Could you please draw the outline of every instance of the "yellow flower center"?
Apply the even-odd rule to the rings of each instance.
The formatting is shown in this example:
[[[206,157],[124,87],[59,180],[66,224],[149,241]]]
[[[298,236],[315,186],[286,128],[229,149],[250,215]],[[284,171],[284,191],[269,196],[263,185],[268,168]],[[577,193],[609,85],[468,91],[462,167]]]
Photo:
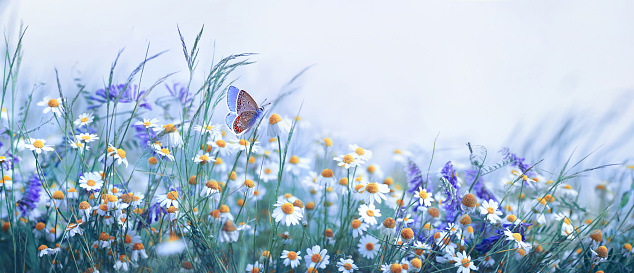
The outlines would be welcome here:
[[[374,217],[374,211],[372,210],[367,210],[366,213],[368,216],[373,217]]]
[[[159,151],[162,151],[160,152],[166,155],[169,155],[170,153],[168,149],[164,148],[163,148]]]
[[[329,138],[324,138],[324,143],[326,147],[331,147],[333,144],[332,140]]]
[[[239,140],[239,145],[246,146],[250,143],[246,140],[242,139]]]
[[[270,168],[266,168],[264,171],[265,174],[271,174],[272,170]]]
[[[366,189],[368,192],[373,194],[378,192],[379,190],[379,186],[375,183],[369,183],[366,187]]]
[[[365,246],[366,250],[371,251],[373,250],[374,246],[372,243],[367,243]]]
[[[41,149],[44,145],[43,141],[39,140],[36,140],[33,142],[33,146],[39,149]]]
[[[390,271],[393,273],[400,273],[402,270],[402,268],[400,264],[392,264],[390,267]]]
[[[359,155],[361,156],[365,154],[365,150],[362,148],[360,147],[356,149],[355,152]]]
[[[294,212],[294,208],[293,204],[287,202],[281,206],[282,211],[286,214],[292,214]]]
[[[353,220],[352,224],[352,228],[355,229],[359,228],[361,224],[361,220],[360,222],[358,219],[354,219],[356,220]]]
[[[296,260],[297,258],[297,253],[293,251],[289,251],[289,253],[287,255],[288,259],[291,260]]]
[[[311,260],[313,263],[317,263],[321,262],[321,258],[320,254],[316,253],[311,256]]]
[[[269,124],[276,124],[281,121],[281,117],[277,114],[275,113],[271,115],[269,119]]]
[[[564,187],[564,189],[572,189],[572,187],[568,184],[567,183]]]
[[[143,122],[144,127],[148,127],[152,124],[150,122]]]
[[[426,191],[427,190],[423,190],[419,192],[419,197],[422,199],[427,199],[428,195]]]
[[[120,158],[125,159],[126,157],[126,152],[122,149],[117,149],[117,154]]]
[[[223,148],[227,145],[226,144],[224,140],[217,140],[216,143],[216,145],[222,148]]]
[[[174,191],[171,191],[167,194],[167,198],[171,200],[178,200],[179,195],[178,194],[178,193]]]
[[[255,185],[254,181],[249,179],[246,179],[244,183],[245,186],[249,188],[253,188]]]
[[[165,133],[172,133],[177,132],[177,131],[176,127],[172,124],[167,124],[163,126]]]
[[[462,266],[466,268],[469,267],[470,261],[469,259],[464,258],[463,260],[462,258],[461,264],[462,262]]]
[[[202,155],[198,158],[203,162],[205,162],[209,160],[208,156],[207,156],[203,154],[204,155]]]
[[[488,213],[490,214],[494,214],[495,212],[495,208],[491,207],[487,208]]]
[[[349,164],[354,162],[354,157],[350,155],[345,155],[343,158],[343,162],[347,164]]]
[[[333,177],[333,171],[330,169],[324,169],[321,174],[322,176],[326,178],[330,178]]]
[[[213,126],[208,125],[204,127],[205,130],[209,130],[208,131],[213,129]]]
[[[52,196],[54,198],[52,199],[60,200],[64,199],[64,194],[60,191],[55,191]]]
[[[48,102],[48,106],[51,107],[59,107],[59,102],[55,99],[50,99]]]
[[[289,159],[289,163],[294,164],[298,164],[299,162],[299,158],[297,156],[293,156]]]
[[[350,263],[346,263],[342,266],[347,270],[351,270],[352,266]]]
[[[522,242],[522,237],[520,233],[513,233],[512,235],[515,240],[519,242]]]
[[[515,215],[511,214],[507,216],[507,220],[510,222],[515,222],[517,218],[516,217]]]

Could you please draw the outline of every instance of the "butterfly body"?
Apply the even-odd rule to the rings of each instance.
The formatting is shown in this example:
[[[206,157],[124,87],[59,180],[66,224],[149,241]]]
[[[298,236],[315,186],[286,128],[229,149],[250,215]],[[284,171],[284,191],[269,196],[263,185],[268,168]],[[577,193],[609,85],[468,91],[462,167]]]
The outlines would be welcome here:
[[[229,111],[225,118],[226,125],[237,135],[240,135],[246,132],[252,128],[260,117],[262,117],[264,111],[264,107],[258,107],[257,103],[253,99],[246,91],[240,90],[234,86],[230,86],[227,95],[227,104]]]

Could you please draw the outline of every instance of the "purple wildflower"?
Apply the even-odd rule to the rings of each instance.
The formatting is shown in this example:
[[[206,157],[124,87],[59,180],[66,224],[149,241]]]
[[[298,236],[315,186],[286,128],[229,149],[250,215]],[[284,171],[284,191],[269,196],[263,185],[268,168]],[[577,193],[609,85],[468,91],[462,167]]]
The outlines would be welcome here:
[[[445,218],[447,223],[453,223],[461,210],[461,201],[458,195],[459,191],[459,187],[457,183],[457,179],[456,172],[453,168],[451,161],[448,161],[444,167],[441,172],[442,176],[449,182],[450,186],[446,187],[445,193],[448,195],[447,199],[443,201],[444,207],[446,214]]]
[[[529,165],[524,162],[525,158],[520,157],[513,153],[512,153],[508,147],[506,147],[499,151],[503,156],[504,160],[506,160],[510,161],[511,165],[517,167],[524,173],[530,176],[534,176],[535,175],[531,171],[527,172],[527,171],[530,167]]]
[[[94,96],[90,96],[88,97],[90,105],[87,109],[91,109],[99,107],[107,102],[108,100],[113,101],[117,101],[117,99],[119,103],[136,103],[137,100],[147,92],[145,91],[139,91],[138,86],[134,85],[132,86],[128,85],[127,89],[125,84],[111,85],[107,93],[105,89],[98,89]],[[148,110],[152,110],[151,105],[144,99],[138,106]]]
[[[179,100],[183,106],[185,106],[189,104],[193,101],[193,94],[188,94],[187,88],[183,86],[179,86],[181,85],[179,83],[174,83],[171,89],[170,86],[166,84],[166,87],[171,95]]]
[[[423,179],[422,174],[419,168],[414,162],[410,160],[405,168],[406,174],[407,174],[408,186],[409,187],[408,191],[409,193],[413,193],[418,190],[419,187],[423,187]]]
[[[475,190],[476,196],[484,200],[493,200],[497,202],[497,200],[493,194],[486,189],[483,182],[481,176],[480,178],[479,176],[477,181],[473,181],[477,175],[477,170],[467,170],[465,174],[466,178],[466,179],[472,183],[474,183],[473,188]]]
[[[28,215],[32,210],[36,208],[36,204],[39,202],[40,196],[40,192],[41,182],[36,172],[27,183],[25,188],[23,197],[17,202],[19,210],[25,215]]]

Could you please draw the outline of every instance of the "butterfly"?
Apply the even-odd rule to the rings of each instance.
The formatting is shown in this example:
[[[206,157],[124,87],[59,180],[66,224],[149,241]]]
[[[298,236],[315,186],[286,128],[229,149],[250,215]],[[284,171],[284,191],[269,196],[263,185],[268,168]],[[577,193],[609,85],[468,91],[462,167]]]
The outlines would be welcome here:
[[[227,104],[229,112],[225,117],[225,121],[227,125],[236,135],[240,135],[250,130],[257,121],[264,114],[264,105],[260,108],[252,97],[244,90],[240,90],[234,86],[230,86],[227,95]]]

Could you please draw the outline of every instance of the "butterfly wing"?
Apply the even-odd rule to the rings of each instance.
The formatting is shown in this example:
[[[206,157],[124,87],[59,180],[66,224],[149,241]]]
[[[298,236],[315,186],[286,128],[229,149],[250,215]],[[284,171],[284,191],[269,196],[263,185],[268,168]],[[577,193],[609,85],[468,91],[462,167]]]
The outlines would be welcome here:
[[[240,91],[239,89],[233,86],[230,86],[228,90],[226,95],[227,99],[227,105],[230,112],[237,112],[237,102]]]
[[[257,104],[253,99],[246,91],[242,90],[238,93],[237,99],[237,103],[236,112],[238,115],[246,111],[258,111],[259,109]]]
[[[236,113],[232,112],[228,112],[225,118],[225,122],[227,126],[228,127],[233,130],[233,128],[234,120],[235,120],[237,116]]]
[[[258,117],[260,116],[260,112],[256,111],[246,111],[241,113],[235,118],[231,127],[234,132],[236,135],[240,135],[246,132],[253,127],[253,126],[257,121]]]

